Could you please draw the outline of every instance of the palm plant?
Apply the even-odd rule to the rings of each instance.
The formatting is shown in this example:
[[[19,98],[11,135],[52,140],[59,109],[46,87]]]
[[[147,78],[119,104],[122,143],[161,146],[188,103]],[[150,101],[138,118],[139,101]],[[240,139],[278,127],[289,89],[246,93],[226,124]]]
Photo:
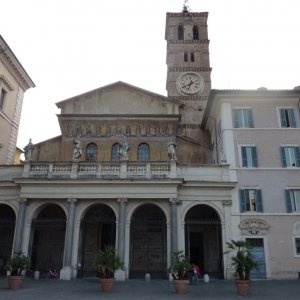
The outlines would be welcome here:
[[[172,253],[173,260],[173,264],[172,265],[169,269],[169,271],[172,275],[173,279],[178,280],[184,280],[188,279],[188,273],[192,268],[192,266],[189,261],[184,254],[185,253],[181,250],[182,251],[176,251]]]
[[[9,271],[11,276],[19,276],[23,273],[21,272],[25,270],[29,267],[30,267],[30,259],[26,256],[20,251],[19,252],[15,252],[15,254],[8,262],[6,267],[8,271]]]
[[[235,275],[236,275],[237,279],[244,280],[249,280],[250,278],[250,273],[252,269],[258,269],[258,265],[256,261],[254,260],[250,251],[252,247],[249,243],[243,240],[236,240],[238,241],[230,240],[232,241],[226,243],[229,250],[224,253],[234,252],[236,254],[231,258],[236,271]]]

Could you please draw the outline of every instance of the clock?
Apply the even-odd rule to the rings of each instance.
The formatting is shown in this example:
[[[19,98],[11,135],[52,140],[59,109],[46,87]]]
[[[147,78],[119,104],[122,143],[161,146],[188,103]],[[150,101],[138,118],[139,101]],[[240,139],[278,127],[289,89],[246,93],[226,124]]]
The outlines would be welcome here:
[[[177,80],[177,89],[182,93],[188,95],[198,94],[198,93],[203,91],[204,87],[204,81],[201,75],[197,73],[193,72],[187,72],[180,75]]]

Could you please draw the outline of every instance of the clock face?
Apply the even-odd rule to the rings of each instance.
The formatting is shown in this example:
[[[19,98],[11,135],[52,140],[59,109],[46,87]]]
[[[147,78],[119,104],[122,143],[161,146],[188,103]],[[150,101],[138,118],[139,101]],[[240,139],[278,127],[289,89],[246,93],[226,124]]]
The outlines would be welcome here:
[[[178,89],[181,93],[189,95],[196,94],[202,91],[204,87],[204,81],[200,74],[192,72],[188,72],[180,75],[177,81],[177,87]]]

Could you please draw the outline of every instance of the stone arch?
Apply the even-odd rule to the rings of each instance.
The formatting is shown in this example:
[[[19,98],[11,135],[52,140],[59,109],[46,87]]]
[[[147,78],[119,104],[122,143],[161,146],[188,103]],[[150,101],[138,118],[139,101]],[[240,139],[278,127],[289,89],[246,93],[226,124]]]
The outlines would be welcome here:
[[[189,207],[189,209],[185,211],[184,219],[185,229],[185,251],[191,262],[199,266],[201,272],[210,274],[211,277],[219,278],[223,278],[223,259],[221,217],[217,210],[213,206],[206,203],[199,204],[199,203]]]
[[[0,203],[0,275],[5,275],[5,267],[12,254],[14,234],[15,230],[16,218],[16,213],[13,208],[9,205],[5,203]]]
[[[152,278],[167,278],[167,219],[164,210],[156,204],[147,202],[136,206],[134,210],[132,210],[130,226],[130,244],[129,274],[130,278],[143,278],[146,273],[150,273]]]

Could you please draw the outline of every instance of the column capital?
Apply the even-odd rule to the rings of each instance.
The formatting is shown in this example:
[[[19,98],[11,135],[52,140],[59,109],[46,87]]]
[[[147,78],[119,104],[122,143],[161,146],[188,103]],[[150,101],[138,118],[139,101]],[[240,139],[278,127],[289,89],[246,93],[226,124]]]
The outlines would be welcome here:
[[[70,198],[66,201],[69,203],[76,203],[77,201],[77,199],[75,198]]]
[[[223,200],[222,202],[223,206],[231,206],[232,204],[232,200]]]
[[[117,201],[118,202],[121,204],[124,203],[124,204],[129,200],[126,198],[118,198]]]
[[[27,202],[27,198],[20,198],[19,201],[20,205],[22,203],[26,203]]]
[[[179,201],[178,198],[169,198],[169,201],[171,205],[174,204],[172,205],[177,205],[182,203],[180,199]]]

